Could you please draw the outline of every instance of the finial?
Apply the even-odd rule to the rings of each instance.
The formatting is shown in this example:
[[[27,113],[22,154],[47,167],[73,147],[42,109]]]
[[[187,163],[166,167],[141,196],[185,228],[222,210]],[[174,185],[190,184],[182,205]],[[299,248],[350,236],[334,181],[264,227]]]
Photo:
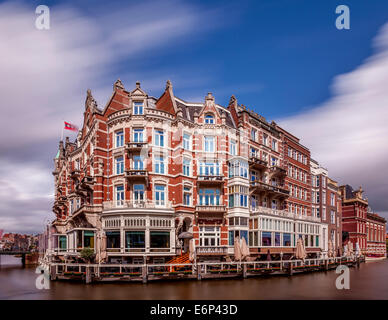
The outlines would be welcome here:
[[[206,96],[205,100],[209,100],[214,101],[214,98],[211,92],[208,92],[207,96]]]
[[[117,89],[118,88],[123,90],[124,88],[124,86],[121,80],[119,79],[118,78],[114,84],[114,89]]]
[[[140,81],[136,81],[136,88],[140,88]]]
[[[170,80],[167,80],[166,83],[166,90],[170,88],[172,88],[172,84]]]

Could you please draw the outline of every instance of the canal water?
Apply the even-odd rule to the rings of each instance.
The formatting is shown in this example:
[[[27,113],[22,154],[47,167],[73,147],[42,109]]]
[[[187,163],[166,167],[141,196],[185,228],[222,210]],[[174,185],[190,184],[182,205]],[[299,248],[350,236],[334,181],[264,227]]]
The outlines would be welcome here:
[[[388,260],[374,262],[362,263],[359,268],[350,268],[350,290],[338,290],[335,285],[336,275],[335,270],[324,272],[319,272],[289,276],[262,277],[245,279],[188,281],[176,281],[150,282],[146,284],[138,283],[111,283],[89,284],[58,281],[50,282],[50,289],[36,289],[35,282],[38,275],[35,272],[35,268],[27,267],[23,269],[20,263],[20,259],[2,256],[0,272],[0,299],[101,299],[105,300],[114,299],[160,299],[164,300],[187,299],[196,299],[200,300],[213,299],[388,299]]]

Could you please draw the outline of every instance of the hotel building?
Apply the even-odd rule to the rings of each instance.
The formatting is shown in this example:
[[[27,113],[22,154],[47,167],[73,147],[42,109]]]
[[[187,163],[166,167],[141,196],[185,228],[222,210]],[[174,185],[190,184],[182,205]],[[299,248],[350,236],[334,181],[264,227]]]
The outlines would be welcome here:
[[[77,256],[82,248],[92,248],[99,254],[103,251],[108,262],[163,263],[188,252],[190,238],[195,239],[197,260],[223,260],[234,256],[234,240],[245,238],[252,258],[265,259],[267,254],[293,256],[298,237],[303,238],[308,254],[317,255],[325,248],[320,214],[312,206],[310,151],[299,143],[299,139],[278,126],[275,122],[269,123],[261,116],[240,104],[233,95],[227,108],[216,103],[210,92],[202,102],[187,102],[175,96],[170,80],[160,98],[149,96],[137,81],[135,89],[127,91],[119,79],[114,85],[112,95],[103,109],[99,109],[89,89],[86,96],[83,124],[75,141],[60,142],[53,173],[55,180],[55,200],[53,208],[56,218],[52,224],[52,251],[58,256]]]

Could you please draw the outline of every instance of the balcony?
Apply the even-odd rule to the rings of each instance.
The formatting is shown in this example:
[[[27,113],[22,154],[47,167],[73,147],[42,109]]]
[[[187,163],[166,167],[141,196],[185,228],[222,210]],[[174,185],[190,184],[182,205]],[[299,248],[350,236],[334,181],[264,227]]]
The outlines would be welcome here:
[[[199,212],[219,212],[223,213],[227,210],[226,209],[225,205],[197,205],[196,207],[196,211]]]
[[[125,178],[129,181],[144,181],[148,186],[148,174],[147,170],[132,169],[130,170],[126,170],[125,173]]]
[[[224,183],[224,176],[216,175],[200,175],[198,176],[197,177],[197,182],[198,184],[207,185],[219,185]]]
[[[270,192],[275,195],[278,196],[284,197],[288,197],[290,192],[286,189],[281,186],[271,186],[271,188]]]
[[[271,185],[257,180],[250,182],[250,188],[253,189],[251,192],[252,193],[264,192],[268,192],[276,196],[281,196],[288,197],[289,195],[289,190],[286,189],[282,187],[284,186]]]
[[[250,156],[249,160],[249,164],[251,168],[255,169],[264,170],[262,169],[267,169],[267,165],[268,165],[267,161],[262,160],[259,158],[254,156]]]
[[[207,221],[222,220],[224,219],[224,215],[226,211],[226,206],[224,205],[197,205],[196,208],[196,213],[199,220]]]
[[[170,209],[172,206],[170,201],[164,201],[164,203],[150,200],[129,200],[127,201],[118,202],[116,201],[107,201],[103,203],[103,209],[105,210],[120,209],[145,209],[162,208],[166,208]]]
[[[80,171],[79,169],[75,169],[73,170],[72,170],[70,175],[71,179],[75,180],[79,179],[80,175]]]
[[[198,246],[200,247],[196,247],[196,254],[199,255],[226,255],[227,253],[227,249],[228,249],[225,245],[225,247],[216,246],[218,247],[212,246]]]
[[[135,152],[139,152],[143,149],[148,149],[148,143],[146,142],[128,142],[125,149],[128,153]]]
[[[283,168],[278,166],[271,166],[270,168],[270,172],[274,178],[276,176],[281,177],[285,177],[287,175],[287,171]]]
[[[267,214],[282,217],[294,219],[296,218],[296,215],[294,213],[284,210],[277,209],[260,206],[251,207],[250,208],[251,213],[256,214]]]

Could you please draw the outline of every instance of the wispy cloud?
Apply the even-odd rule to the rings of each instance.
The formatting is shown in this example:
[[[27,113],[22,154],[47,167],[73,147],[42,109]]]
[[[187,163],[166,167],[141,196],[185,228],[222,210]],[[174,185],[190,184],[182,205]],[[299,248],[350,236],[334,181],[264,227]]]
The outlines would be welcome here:
[[[361,65],[351,72],[337,76],[332,84],[333,96],[323,104],[303,113],[288,118],[280,119],[278,123],[301,138],[303,143],[311,149],[313,157],[330,170],[329,174],[343,184],[347,183],[357,187],[362,185],[369,199],[370,206],[378,212],[383,212],[388,219],[388,171],[387,166],[388,150],[387,146],[388,136],[388,92],[387,88],[388,78],[388,23],[381,30],[373,42],[376,52]]]
[[[104,105],[112,92],[112,83],[119,77],[132,80],[142,80],[156,90],[155,78],[151,74],[148,78],[139,79],[129,67],[140,62],[145,63],[144,56],[151,57],[161,50],[174,50],[177,40],[187,41],[193,37],[218,25],[220,12],[181,1],[168,0],[137,3],[130,5],[121,5],[109,11],[100,8],[87,15],[72,6],[56,6],[50,7],[51,30],[36,30],[35,25],[35,7],[21,2],[14,3],[8,2],[0,4],[0,50],[2,57],[0,61],[0,73],[2,77],[0,84],[1,110],[0,125],[1,130],[0,141],[1,184],[0,188],[0,227],[10,231],[41,230],[36,228],[51,210],[51,199],[49,195],[53,190],[52,163],[64,119],[80,125],[86,89],[90,87],[95,92],[100,105]],[[158,83],[162,90],[166,79]],[[159,74],[158,81],[165,74]],[[178,80],[184,75],[177,75]]]

